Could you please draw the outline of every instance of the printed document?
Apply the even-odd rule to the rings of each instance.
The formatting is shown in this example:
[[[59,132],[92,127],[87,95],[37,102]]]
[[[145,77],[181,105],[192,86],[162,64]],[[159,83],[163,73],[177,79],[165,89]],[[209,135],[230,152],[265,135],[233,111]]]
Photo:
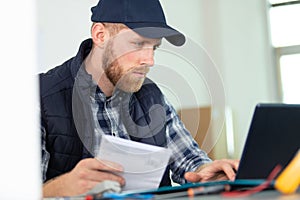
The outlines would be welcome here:
[[[124,167],[124,173],[120,174],[126,179],[126,184],[122,190],[123,191],[142,189],[151,189],[158,188],[163,175],[170,158],[171,152],[169,149],[137,142],[116,137],[108,135],[103,135],[101,141],[99,153],[97,156],[98,159],[106,160],[118,163]]]

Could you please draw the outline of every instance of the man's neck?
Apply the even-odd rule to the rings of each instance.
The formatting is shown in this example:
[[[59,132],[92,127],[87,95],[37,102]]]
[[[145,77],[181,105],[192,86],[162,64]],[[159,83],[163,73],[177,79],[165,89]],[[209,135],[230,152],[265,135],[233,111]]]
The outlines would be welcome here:
[[[112,96],[112,94],[114,90],[114,86],[107,77],[103,69],[102,64],[102,56],[99,56],[99,52],[96,53],[94,48],[93,47],[91,51],[85,60],[86,71],[91,75],[92,75],[93,80],[97,83],[99,87],[102,91],[107,97]]]

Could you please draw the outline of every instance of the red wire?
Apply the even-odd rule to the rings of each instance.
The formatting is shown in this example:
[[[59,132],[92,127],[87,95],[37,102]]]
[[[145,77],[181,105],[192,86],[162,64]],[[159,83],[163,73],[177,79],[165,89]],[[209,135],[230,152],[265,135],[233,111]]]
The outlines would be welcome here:
[[[265,189],[269,187],[271,183],[275,178],[281,170],[282,167],[279,165],[277,165],[272,171],[267,178],[266,181],[259,185],[248,190],[238,191],[227,191],[222,193],[221,195],[224,197],[246,197],[264,190]]]

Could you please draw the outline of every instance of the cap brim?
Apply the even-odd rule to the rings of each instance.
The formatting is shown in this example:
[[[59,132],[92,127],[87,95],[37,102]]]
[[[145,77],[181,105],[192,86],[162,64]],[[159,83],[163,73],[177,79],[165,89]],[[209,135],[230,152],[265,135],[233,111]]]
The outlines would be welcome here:
[[[134,31],[144,37],[151,38],[164,38],[172,44],[176,46],[182,46],[185,42],[186,40],[184,35],[178,31],[169,26],[165,24],[155,23],[125,23],[125,25],[126,25]]]

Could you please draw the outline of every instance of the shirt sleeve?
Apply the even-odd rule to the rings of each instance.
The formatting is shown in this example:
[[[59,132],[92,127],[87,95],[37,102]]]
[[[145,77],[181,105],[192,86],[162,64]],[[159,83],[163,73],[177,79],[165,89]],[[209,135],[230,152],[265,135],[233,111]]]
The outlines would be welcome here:
[[[41,156],[42,154],[41,163],[41,169],[43,180],[44,183],[46,180],[46,173],[48,168],[49,158],[50,160],[50,155],[48,151],[46,149],[46,131],[44,127],[42,125],[41,128],[41,142],[42,152]]]
[[[200,149],[198,145],[190,133],[185,127],[183,123],[180,119],[177,113],[173,107],[164,96],[167,121],[166,123],[167,146],[172,152],[170,162],[170,166],[172,173],[172,180],[177,183],[182,184],[186,183],[186,180],[184,178],[184,174],[189,171],[194,171],[200,166],[211,161],[206,152]]]

